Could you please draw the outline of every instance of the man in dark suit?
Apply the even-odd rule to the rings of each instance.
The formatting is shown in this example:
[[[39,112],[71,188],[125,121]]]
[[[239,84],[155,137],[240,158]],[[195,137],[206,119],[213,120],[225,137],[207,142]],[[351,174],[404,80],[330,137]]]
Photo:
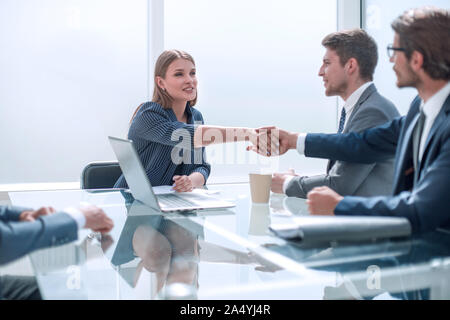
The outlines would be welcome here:
[[[100,208],[93,206],[82,207],[78,209],[74,208],[68,208],[61,212],[56,212],[52,207],[43,207],[37,210],[22,207],[4,206],[0,206],[0,265],[11,262],[35,250],[42,248],[60,245],[76,240],[78,237],[78,228],[88,228],[94,231],[105,233],[110,231],[113,226],[113,222]],[[33,277],[0,276],[0,299],[40,299],[40,294],[35,281]]]
[[[450,10],[426,7],[407,11],[391,24],[395,32],[394,44],[388,47],[388,52],[396,74],[398,87],[415,87],[419,95],[412,103],[407,115],[375,128],[369,129],[361,133],[352,133],[336,135],[318,134],[307,134],[305,144],[305,156],[362,163],[370,163],[387,159],[395,155],[394,184],[391,196],[366,197],[342,196],[327,187],[319,187],[308,193],[308,204],[310,213],[320,215],[396,216],[409,218],[414,233],[430,231],[438,228],[450,226],[450,199],[449,195],[450,185],[450,45],[449,37],[450,27]],[[297,146],[298,134],[280,130],[278,142],[280,155]],[[270,154],[271,150],[258,149],[261,154]]]
[[[373,82],[373,74],[378,61],[378,52],[376,42],[363,29],[353,29],[329,34],[323,39],[322,44],[326,49],[319,75],[324,82],[326,96],[340,96],[346,104],[342,107],[338,133],[359,132],[385,123],[399,116],[397,109],[391,102],[379,94]],[[272,180],[272,191],[276,193],[284,193],[289,196],[306,198],[308,192],[319,186],[327,186],[342,195],[370,196],[377,195],[387,195],[392,187],[393,175],[393,157],[385,161],[368,164],[330,160],[325,174],[310,176],[298,176],[293,172],[281,174],[275,173]],[[298,153],[303,153],[304,147],[304,139],[297,144]]]

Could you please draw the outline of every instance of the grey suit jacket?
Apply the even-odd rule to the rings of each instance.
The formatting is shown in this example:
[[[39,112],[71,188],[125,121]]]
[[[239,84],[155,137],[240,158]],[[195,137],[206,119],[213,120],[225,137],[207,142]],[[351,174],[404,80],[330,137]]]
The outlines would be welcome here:
[[[0,265],[10,262],[37,249],[60,245],[76,240],[78,237],[78,229],[76,221],[66,213],[57,213],[47,216],[43,216],[32,222],[19,222],[20,213],[28,208],[8,206],[0,206]]]
[[[370,196],[379,195],[385,195],[389,194],[392,188],[394,169],[393,158],[387,161],[369,164],[365,164],[337,161],[334,163],[326,174],[314,176],[298,176],[293,178],[288,184],[286,190],[286,195],[291,196],[306,198],[307,193],[317,186],[325,186],[329,187],[342,195]],[[372,84],[365,90],[356,104],[349,118],[343,133],[354,132],[361,132],[365,130],[385,123],[400,115],[394,105],[388,100],[379,94],[374,84]]]

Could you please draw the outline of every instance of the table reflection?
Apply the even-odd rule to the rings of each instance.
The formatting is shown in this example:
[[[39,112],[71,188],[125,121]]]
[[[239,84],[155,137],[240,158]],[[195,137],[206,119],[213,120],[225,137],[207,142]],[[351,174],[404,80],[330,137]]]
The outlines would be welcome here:
[[[155,285],[151,298],[171,298],[164,295],[165,289],[172,284],[183,284],[189,286],[191,298],[196,297],[195,293],[199,286],[199,262],[227,263],[232,264],[255,264],[255,268],[261,268],[263,262],[248,251],[244,252],[221,246],[204,240],[204,231],[203,226],[187,218],[180,216],[169,217],[141,204],[136,201],[126,203],[128,215],[112,253],[108,252],[109,246],[101,244],[105,250],[105,256],[109,256],[114,266],[131,287],[136,287],[144,269],[154,275]],[[260,208],[255,211],[255,215],[266,214],[269,208]],[[121,268],[132,261],[137,262],[134,267]],[[102,244],[111,240],[107,236],[101,239]]]
[[[250,215],[250,220],[248,234],[251,235],[265,235],[268,231],[269,226],[271,222],[270,213],[270,208],[268,204],[254,204],[254,202],[251,206]]]
[[[236,202],[236,208],[220,212],[204,211],[188,214],[156,212],[134,200],[129,193],[114,191],[91,192],[85,191],[20,192],[12,195],[15,202],[28,206],[44,202],[63,208],[83,201],[102,206],[116,224],[110,235],[85,237],[90,231],[80,231],[79,241],[62,246],[41,250],[29,256],[45,299],[171,299],[174,285],[184,290],[184,298],[215,299],[445,299],[450,297],[450,233],[440,232],[399,240],[387,240],[370,243],[331,243],[308,247],[276,237],[267,229],[270,224],[288,221],[294,217],[308,214],[304,200],[272,195],[269,205],[252,205],[248,192],[248,185],[221,185],[210,188],[219,190],[222,198]]]
[[[350,244],[331,244],[327,247],[305,249],[294,242],[289,242],[284,245],[266,244],[265,247],[292,259],[311,269],[325,271],[336,272],[338,278],[336,286],[326,286],[324,292],[324,299],[372,299],[382,296],[386,298],[408,300],[449,299],[450,295],[447,284],[450,283],[450,262],[447,258],[450,254],[450,234],[438,231],[400,241],[386,240],[373,243]],[[260,270],[267,272],[277,272],[283,269],[276,266]],[[434,289],[433,294],[430,289]]]

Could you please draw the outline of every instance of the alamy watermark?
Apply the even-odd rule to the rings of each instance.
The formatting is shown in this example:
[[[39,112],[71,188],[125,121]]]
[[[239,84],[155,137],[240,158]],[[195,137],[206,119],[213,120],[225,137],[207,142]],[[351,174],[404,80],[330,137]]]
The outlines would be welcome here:
[[[367,268],[366,272],[368,277],[367,278],[366,284],[368,289],[371,290],[380,290],[381,288],[381,269],[376,265],[372,265]]]
[[[251,146],[257,146],[264,151],[271,142],[276,142],[272,148],[272,154],[278,154],[278,150],[279,130],[270,130],[270,132],[263,130],[260,131],[259,135],[249,133],[247,129],[227,129],[225,134],[219,129],[210,128],[203,132],[202,141],[206,142],[207,148],[194,148],[194,143],[191,130],[183,128],[172,131],[171,140],[176,143],[171,152],[171,159],[174,164],[178,165],[182,163],[187,164],[202,164],[207,161],[213,165],[257,165],[261,168],[269,169],[275,171],[279,169],[279,157],[269,157],[261,156],[252,151],[246,151],[245,143]]]
[[[81,288],[81,270],[80,266],[74,265],[70,265],[66,270],[66,274],[68,274],[67,280],[66,281],[66,285],[67,289],[72,290],[80,290]]]

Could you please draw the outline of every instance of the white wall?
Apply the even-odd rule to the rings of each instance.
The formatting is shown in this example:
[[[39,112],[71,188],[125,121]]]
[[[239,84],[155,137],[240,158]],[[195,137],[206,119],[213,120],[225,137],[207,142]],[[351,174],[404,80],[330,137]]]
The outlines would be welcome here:
[[[361,28],[361,0],[338,0],[337,3],[338,26],[338,30],[344,30],[356,28]]]
[[[353,25],[359,21],[353,15],[360,1],[339,0],[301,1],[293,0],[231,1],[139,0],[128,1],[118,0],[1,0],[0,5],[0,139],[2,158],[0,169],[0,184],[31,182],[78,182],[81,169],[90,161],[115,159],[107,140],[107,135],[126,136],[130,115],[138,104],[149,99],[152,89],[153,63],[163,48],[180,48],[192,53],[197,62],[200,84],[198,108],[203,112],[207,123],[219,125],[254,126],[274,124],[286,129],[298,131],[331,132],[336,131],[337,115],[337,99],[325,97],[321,79],[317,75],[324,50],[320,44],[322,38],[339,26]],[[208,150],[213,166],[213,182],[215,176],[245,176],[249,170],[263,166],[281,170],[293,167],[302,174],[323,172],[327,161],[307,159],[292,151],[286,156],[268,162],[242,152],[241,144]],[[231,156],[233,163],[226,164]]]
[[[408,9],[428,5],[432,5],[444,8],[450,8],[450,4],[448,0],[399,0],[386,2],[385,0],[364,0],[364,7],[363,24],[368,33],[377,41],[379,54],[379,62],[374,76],[374,80],[378,90],[395,104],[401,114],[406,114],[413,99],[417,94],[417,90],[410,88],[397,89],[396,84],[396,77],[394,71],[392,70],[393,64],[389,62],[386,50],[387,45],[393,43],[394,33],[391,27],[391,22]]]
[[[325,50],[320,42],[328,33],[336,31],[337,23],[336,0],[309,1],[287,0],[233,0],[221,1],[199,0],[194,1],[165,0],[165,49],[181,49],[191,53],[196,61],[199,90],[197,107],[203,114],[206,123],[213,125],[257,127],[267,125],[275,125],[288,130],[310,132],[332,132],[336,130],[336,98],[325,97],[322,79],[318,75]],[[282,157],[270,161],[245,152],[244,143],[207,147],[208,160],[213,164],[211,181],[222,176],[248,178],[248,172],[262,167],[274,171],[282,171],[292,167],[300,173],[316,173],[325,171],[327,161],[304,158],[293,151]]]
[[[0,5],[0,147],[2,153],[0,169],[0,183],[78,181],[82,169],[89,161],[110,159],[114,158],[106,135],[126,136],[128,122],[135,107],[148,98],[148,49],[147,0],[122,1],[118,0],[1,0]]]

